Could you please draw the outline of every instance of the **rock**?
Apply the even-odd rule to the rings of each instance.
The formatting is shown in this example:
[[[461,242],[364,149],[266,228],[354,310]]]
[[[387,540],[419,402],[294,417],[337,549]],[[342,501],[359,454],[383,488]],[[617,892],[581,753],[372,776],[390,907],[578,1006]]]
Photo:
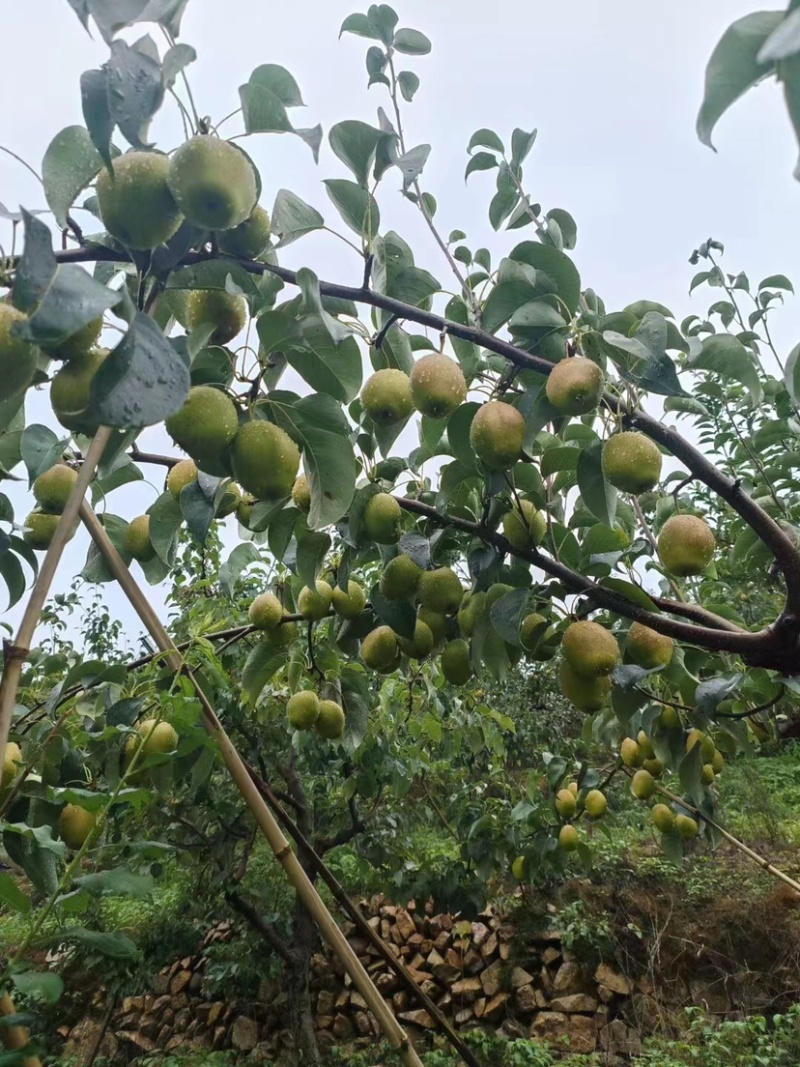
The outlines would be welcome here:
[[[323,991],[319,993],[317,1000],[317,1013],[320,1015],[333,1015],[336,998],[333,992],[327,991]]]
[[[613,1055],[639,1056],[642,1048],[642,1043],[637,1033],[626,1026],[623,1020],[615,1019],[602,1028],[599,1034],[600,1046],[604,1051]]]
[[[604,1004],[609,1004],[614,999],[616,995],[613,990],[603,985],[599,985],[597,990],[600,1001]]]
[[[628,979],[605,963],[601,963],[597,968],[594,974],[594,979],[597,984],[605,986],[614,993],[623,996],[629,996],[632,991],[631,985]]]
[[[516,1010],[521,1014],[528,1014],[539,1009],[541,1005],[537,1002],[537,995],[538,991],[531,984],[517,989],[514,999],[514,1005]]]
[[[152,1039],[139,1032],[125,1031],[119,1031],[116,1036],[121,1042],[133,1045],[137,1049],[144,1053],[154,1052],[158,1047]]]
[[[498,960],[493,963],[482,972],[480,976],[480,980],[483,991],[487,997],[492,997],[498,993],[501,987],[504,965],[502,961]]]
[[[530,974],[521,967],[518,966],[513,968],[511,975],[510,982],[512,989],[516,989],[526,985],[533,981],[533,975]]]
[[[376,979],[376,986],[384,997],[396,990],[398,986],[398,979],[393,973],[387,972],[379,973]]]
[[[484,960],[488,960],[497,952],[498,942],[497,934],[493,931],[487,940],[481,947],[481,955]]]
[[[462,979],[454,983],[451,988],[451,993],[454,999],[471,1003],[479,996],[482,990],[482,986],[481,981],[477,978],[471,977]]]
[[[171,995],[175,996],[187,989],[192,978],[192,971],[185,970],[176,972],[171,979],[169,985],[169,991]]]
[[[126,1015],[130,1013],[142,1012],[144,1009],[144,996],[124,997],[119,1008],[122,1015]]]
[[[368,1017],[366,1013],[361,1010],[354,1015],[355,1026],[358,1033],[362,1036],[370,1036],[372,1033],[372,1028]]]
[[[189,1007],[179,1010],[175,1015],[173,1026],[176,1033],[181,1033],[186,1031],[192,1019],[192,1013]]]
[[[227,1035],[226,1026],[220,1025],[214,1029],[212,1044],[212,1049],[216,1051],[224,1048],[227,1042]],[[167,1047],[169,1050],[169,1042]]]
[[[335,1017],[332,1029],[333,1033],[339,1041],[345,1041],[353,1036],[353,1025],[348,1017],[339,1012]]]
[[[169,975],[162,973],[158,973],[152,980],[151,984],[153,991],[156,996],[161,996],[167,993],[169,988]]]
[[[321,1054],[324,1055],[330,1052],[332,1048],[336,1046],[337,1040],[335,1036],[329,1031],[325,1030],[318,1030],[315,1034],[317,1045]],[[273,1057],[267,1057],[263,1062],[268,1062]]]
[[[246,1016],[239,1015],[235,1020],[231,1030],[231,1044],[234,1049],[243,1052],[250,1052],[258,1043],[259,1033],[256,1021]]]
[[[481,997],[473,1004],[473,1013],[475,1017],[481,1019],[483,1016],[486,1008],[487,1000],[485,997]]]
[[[556,962],[561,958],[562,954],[560,950],[552,946],[548,946],[542,953],[542,962],[548,966]]]
[[[701,979],[690,980],[690,992],[693,1003],[701,1007],[707,1012],[714,1015],[723,1015],[731,1011],[731,1004],[723,984],[724,979],[712,983]]]
[[[579,965],[573,962],[564,962],[559,968],[553,981],[553,989],[556,994],[568,995],[584,991],[586,985],[583,973]]]
[[[207,1025],[211,1028],[215,1026],[223,1013],[225,1005],[222,1001],[212,1002],[209,1008],[207,1021]]]
[[[483,1019],[486,1022],[495,1022],[504,1014],[505,1006],[510,997],[510,993],[502,992],[497,994],[486,1003]]]
[[[195,971],[192,975],[188,986],[188,990],[190,993],[197,994],[199,993],[203,983],[203,976],[201,972]]]
[[[402,1022],[411,1024],[419,1027],[423,1029],[435,1029],[436,1025],[434,1021],[427,1011],[423,1009],[415,1010],[401,1013],[398,1017]]]
[[[392,1002],[395,1012],[405,1011],[408,1005],[408,995],[405,990],[400,990],[392,995]]]
[[[551,1010],[568,1014],[579,1013],[587,1013],[592,1014],[598,1009],[598,1003],[595,998],[587,994],[574,994],[554,999],[551,1003]]]
[[[651,1034],[660,1029],[662,1021],[662,1015],[658,1004],[654,998],[644,994],[636,993],[627,1004],[625,1010],[625,1015],[639,1032],[645,1034]]]
[[[455,1013],[454,1020],[457,1026],[461,1026],[473,1020],[473,1009],[470,1007],[466,1007]]]
[[[69,1036],[64,1046],[64,1056],[78,1063],[86,1062],[91,1051],[94,1047],[102,1027],[102,1023],[94,1018],[88,1017],[79,1021],[69,1032]],[[100,1055],[106,1058],[110,1063],[117,1062],[119,1058],[119,1040],[109,1028],[101,1041]]]
[[[416,931],[416,927],[413,919],[406,909],[398,909],[395,920],[396,928],[399,933],[402,940],[405,941],[413,935]]]
[[[587,1053],[595,1051],[597,1040],[596,1026],[593,1019],[583,1016],[569,1016],[559,1012],[546,1011],[538,1014],[531,1027],[531,1037],[561,1045],[566,1037],[568,1050],[573,1053]]]
[[[492,932],[488,926],[481,922],[473,922],[471,925],[471,937],[473,945],[479,949],[486,941]]]

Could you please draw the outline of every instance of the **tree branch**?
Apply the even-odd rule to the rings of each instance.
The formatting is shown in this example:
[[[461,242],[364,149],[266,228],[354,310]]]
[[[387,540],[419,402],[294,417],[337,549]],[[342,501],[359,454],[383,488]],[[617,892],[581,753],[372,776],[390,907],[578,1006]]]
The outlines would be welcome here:
[[[292,953],[290,948],[277,933],[272,924],[266,922],[252,905],[241,893],[226,886],[225,897],[228,902],[267,943],[274,952],[281,958],[284,963],[290,964],[294,962]]]

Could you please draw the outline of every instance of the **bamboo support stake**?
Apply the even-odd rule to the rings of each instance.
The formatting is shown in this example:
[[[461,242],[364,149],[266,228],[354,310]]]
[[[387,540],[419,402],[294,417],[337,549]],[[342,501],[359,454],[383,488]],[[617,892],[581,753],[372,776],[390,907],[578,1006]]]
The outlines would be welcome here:
[[[422,1063],[404,1031],[383,999],[306,874],[266,803],[251,778],[243,761],[227,735],[201,687],[187,667],[163,625],[114,547],[92,509],[84,501],[80,509],[81,518],[100,552],[146,628],[175,671],[183,673],[191,682],[202,707],[204,725],[216,743],[225,764],[263,834],[306,908],[315,920],[327,942],[340,960],[377,1020],[386,1038],[409,1067],[422,1067]]]
[[[687,810],[706,823],[737,849],[760,866],[764,870],[772,876],[780,880],[800,894],[800,883],[773,865],[706,815],[695,806],[676,795],[656,782],[656,792]],[[634,772],[628,768],[624,768],[627,775],[632,778]]]
[[[2,1034],[2,1041],[8,1051],[16,1051],[24,1049],[29,1044],[29,1036],[26,1028],[18,1025],[12,1026],[0,1026],[0,1034]],[[0,996],[0,1020],[16,1013],[14,1005],[8,993],[4,992]],[[28,1056],[22,1062],[22,1067],[41,1067],[41,1062],[37,1056]]]
[[[74,532],[78,521],[80,506],[113,431],[108,427],[100,427],[95,436],[78,473],[78,477],[68,499],[34,585],[13,644],[5,643],[3,651],[3,672],[0,684],[0,766],[2,766],[23,664],[27,658],[36,628],[64,549]]]

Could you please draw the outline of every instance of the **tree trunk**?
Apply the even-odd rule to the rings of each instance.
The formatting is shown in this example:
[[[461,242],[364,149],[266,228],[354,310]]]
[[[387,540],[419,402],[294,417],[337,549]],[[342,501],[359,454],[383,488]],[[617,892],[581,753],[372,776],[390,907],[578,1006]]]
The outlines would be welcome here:
[[[315,1034],[315,1010],[309,986],[315,935],[313,920],[299,900],[295,904],[292,926],[291,949],[291,961],[285,964],[286,990],[289,997],[289,1026],[294,1036],[298,1062],[303,1067],[318,1067],[321,1061]]]

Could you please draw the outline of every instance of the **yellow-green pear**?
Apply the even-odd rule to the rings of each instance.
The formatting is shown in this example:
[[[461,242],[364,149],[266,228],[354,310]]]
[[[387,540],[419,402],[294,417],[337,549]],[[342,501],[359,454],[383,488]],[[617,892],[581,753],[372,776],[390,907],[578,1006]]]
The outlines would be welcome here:
[[[319,713],[315,723],[315,729],[320,736],[328,740],[335,740],[343,736],[345,724],[345,714],[341,707],[334,700],[319,700]]]
[[[70,850],[77,850],[81,848],[95,827],[97,815],[75,804],[67,804],[61,811],[58,821],[58,830],[62,839]]]
[[[426,624],[432,632],[436,647],[444,640],[447,630],[447,617],[442,613],[420,605],[417,611],[417,618]]]
[[[125,530],[124,539],[124,545],[132,558],[140,562],[146,562],[155,556],[155,551],[150,536],[150,515],[142,515],[132,519]]]
[[[442,652],[440,660],[440,664],[444,678],[450,684],[460,686],[466,684],[472,676],[473,672],[471,662],[469,645],[465,640],[458,638],[447,643]]]
[[[268,500],[278,500],[290,495],[298,473],[300,458],[299,450],[289,435],[278,426],[260,419],[254,419],[241,426],[231,446],[231,458],[234,475],[244,489],[258,498]]]
[[[54,359],[65,361],[84,356],[98,343],[103,327],[103,317],[99,316],[85,325],[55,346],[47,346],[47,354]]]
[[[188,330],[194,330],[203,325],[212,325],[214,330],[209,339],[208,344],[216,346],[224,346],[237,337],[247,323],[247,303],[242,295],[234,295],[220,289],[199,289],[189,292],[186,303],[186,322]]]
[[[556,810],[561,817],[566,818],[571,818],[575,813],[577,809],[577,803],[575,795],[568,788],[562,788],[556,795],[554,803]]]
[[[518,410],[509,404],[499,401],[489,401],[481,406],[476,413],[470,426],[469,436],[470,444],[475,454],[488,470],[493,471],[507,470],[521,457],[525,436],[525,420]]]
[[[504,515],[502,521],[503,533],[514,549],[525,550],[533,548],[541,543],[547,533],[547,520],[545,514],[537,509],[530,500],[515,500],[511,510]]]
[[[167,477],[166,484],[167,490],[175,500],[179,500],[181,492],[185,486],[197,481],[198,475],[198,469],[193,459],[185,459],[179,461],[171,467]]]
[[[405,420],[413,410],[413,403],[409,378],[405,373],[397,369],[382,369],[372,374],[364,384],[361,394],[361,401],[364,411],[376,424],[390,426]]]
[[[267,592],[259,595],[251,602],[248,612],[250,624],[260,630],[267,631],[274,630],[280,623],[284,613],[282,603],[275,594]]]
[[[364,532],[369,539],[379,544],[395,544],[399,539],[401,531],[402,513],[399,503],[390,495],[386,493],[378,493],[370,498],[364,510],[363,517]]]
[[[409,556],[402,554],[390,560],[386,565],[380,581],[380,591],[388,600],[400,601],[412,598],[416,594],[422,570]]]
[[[410,374],[410,386],[414,407],[422,414],[435,419],[449,417],[465,399],[467,392],[466,382],[459,364],[442,353],[433,353],[417,360]]]
[[[307,514],[310,512],[311,504],[311,490],[306,475],[301,473],[297,477],[292,488],[291,495],[292,502],[302,513]]]
[[[230,472],[228,452],[239,430],[239,422],[236,407],[231,399],[222,391],[207,385],[199,385],[191,388],[183,406],[166,420],[165,427],[175,443],[190,455],[200,469],[211,475],[223,477]]]
[[[317,579],[315,583],[315,589],[304,587],[299,594],[297,602],[298,612],[306,619],[310,621],[316,621],[325,617],[330,612],[333,595],[333,591],[329,583],[321,579]]]
[[[198,135],[183,144],[173,153],[167,175],[169,190],[188,221],[199,228],[213,230],[229,230],[238,226],[250,217],[256,205],[258,185],[256,172],[248,157],[232,143],[210,135]]]
[[[610,674],[620,662],[620,651],[615,637],[600,624],[592,621],[583,620],[571,624],[564,633],[562,641],[562,651],[573,670],[578,674],[589,677]]]
[[[699,827],[697,821],[690,816],[683,814],[677,814],[674,821],[675,828],[683,839],[688,839],[694,838],[699,833]]]
[[[654,805],[651,811],[651,819],[656,828],[662,833],[666,833],[672,830],[675,825],[675,816],[670,807],[662,803]]]
[[[290,726],[297,730],[308,730],[314,727],[319,716],[320,703],[316,693],[309,690],[296,692],[287,702],[287,716]]]
[[[428,609],[447,615],[456,613],[462,601],[464,591],[458,576],[448,567],[440,567],[430,571],[425,571],[420,575],[417,592],[420,604]]]
[[[625,431],[615,434],[604,443],[602,453],[602,469],[607,480],[618,489],[636,495],[651,491],[657,484],[661,475],[662,455],[656,444],[642,433]]]
[[[562,360],[554,366],[547,379],[546,392],[547,399],[561,414],[573,416],[588,414],[597,408],[602,394],[603,382],[603,375],[598,365],[591,360],[584,357],[572,357]]]
[[[625,650],[628,656],[635,664],[646,669],[653,669],[659,667],[666,666],[670,663],[674,649],[674,642],[671,637],[663,635],[639,622],[633,622],[625,641]]]
[[[219,248],[224,254],[246,259],[255,259],[265,251],[269,243],[271,235],[271,224],[268,212],[261,205],[256,205],[248,218],[236,226],[221,233],[219,239]]]
[[[659,557],[665,569],[670,573],[679,577],[686,577],[701,574],[710,564],[716,548],[716,540],[709,526],[703,519],[693,515],[673,515],[666,521],[659,534],[657,544]]]
[[[398,635],[397,639],[399,647],[405,655],[412,659],[420,660],[428,656],[433,649],[435,644],[433,634],[428,625],[417,618],[413,638],[409,639]]]
[[[152,249],[169,240],[176,232],[183,221],[181,211],[168,186],[169,158],[161,153],[150,151],[132,151],[118,157],[112,163],[113,177],[104,166],[97,178],[96,189],[99,209],[102,221],[108,232],[126,247],[141,250]]]
[[[570,852],[575,851],[578,847],[580,840],[577,828],[571,824],[562,825],[559,835],[559,845],[562,850],[566,852]]]
[[[98,427],[98,421],[89,413],[91,384],[95,374],[108,355],[108,351],[103,349],[95,349],[83,355],[72,359],[61,367],[53,377],[50,384],[50,401],[56,418],[61,425],[70,430],[90,436],[94,434]]]
[[[640,769],[635,772],[631,780],[631,791],[634,797],[641,799],[648,799],[655,793],[656,784],[650,772],[644,769]]]
[[[368,668],[378,671],[384,671],[389,669],[396,663],[399,653],[399,648],[396,634],[387,625],[380,625],[367,634],[361,643],[361,657]]]
[[[2,768],[0,768],[0,787],[7,786],[16,776],[19,770],[19,765],[22,761],[22,755],[20,747],[16,742],[8,741],[5,749]]]
[[[11,329],[15,324],[27,322],[27,316],[9,303],[0,303],[0,401],[5,400],[24,389],[30,384],[36,371],[38,355],[38,348],[13,334]]]
[[[606,814],[608,807],[608,802],[604,793],[598,789],[592,789],[587,794],[584,803],[584,809],[591,818],[597,819]]]
[[[32,487],[34,497],[42,510],[55,514],[62,514],[78,476],[76,471],[63,463],[57,463],[41,474],[34,481]]]
[[[620,748],[620,756],[624,765],[633,768],[641,766],[644,758],[638,743],[632,738],[625,738],[622,742]]]
[[[562,695],[583,712],[590,713],[596,711],[605,706],[609,698],[611,687],[608,677],[600,675],[589,677],[575,672],[567,660],[562,660],[559,669],[559,681]]]
[[[334,586],[332,593],[332,602],[334,611],[343,619],[354,619],[362,613],[366,604],[366,597],[363,587],[358,583],[352,580],[348,580],[347,591],[341,589],[338,585]]]
[[[29,546],[37,550],[45,550],[49,547],[57,528],[60,516],[35,510],[28,515],[25,520],[22,533],[23,539]]]

